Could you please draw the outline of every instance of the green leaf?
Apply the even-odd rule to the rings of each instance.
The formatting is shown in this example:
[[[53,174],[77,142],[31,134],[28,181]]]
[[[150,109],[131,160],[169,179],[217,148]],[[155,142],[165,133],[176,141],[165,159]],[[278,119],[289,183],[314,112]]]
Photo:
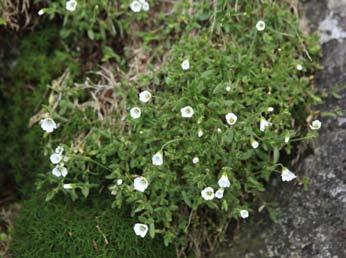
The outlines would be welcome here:
[[[153,238],[155,237],[155,227],[154,223],[150,223],[149,228],[149,233],[152,239]]]
[[[280,153],[279,149],[276,147],[274,147],[273,154],[273,163],[277,163],[279,161]]]

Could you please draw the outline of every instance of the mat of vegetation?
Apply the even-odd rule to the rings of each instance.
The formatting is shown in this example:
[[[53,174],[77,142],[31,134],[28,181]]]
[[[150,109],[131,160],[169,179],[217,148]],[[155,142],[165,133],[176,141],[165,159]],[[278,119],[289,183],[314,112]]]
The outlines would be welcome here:
[[[90,208],[84,198],[99,200],[97,194],[111,196],[112,202],[105,210],[113,214],[125,213],[135,219],[125,224],[129,233],[141,239],[154,238],[170,246],[175,244],[178,256],[194,252],[197,257],[211,249],[221,241],[229,224],[248,219],[259,208],[271,210],[260,196],[271,177],[281,177],[283,183],[294,180],[300,183],[306,182],[283,164],[282,155],[291,155],[295,142],[313,138],[321,125],[312,106],[320,101],[311,84],[319,50],[314,37],[307,37],[299,31],[297,18],[292,9],[292,1],[231,1],[227,0],[211,1],[131,1],[62,1],[37,1],[28,9],[35,10],[34,21],[40,24],[59,24],[56,34],[62,45],[48,44],[58,49],[58,55],[37,62],[37,70],[49,71],[42,77],[53,81],[48,85],[38,80],[32,82],[45,90],[38,104],[41,108],[30,122],[35,132],[41,127],[41,141],[45,147],[37,147],[34,152],[40,151],[49,168],[33,172],[40,177],[36,182],[37,189],[50,189],[45,199],[52,202],[46,207],[53,207],[60,198],[77,200],[75,216]],[[18,221],[14,242],[19,241],[26,234],[20,234],[25,209]],[[28,62],[24,67],[30,76],[36,72]],[[49,70],[53,57],[61,60]],[[80,63],[80,69],[74,69],[70,62]],[[46,249],[45,241],[36,248]],[[50,222],[59,225],[58,216]],[[25,211],[37,210],[34,204]],[[84,242],[91,242],[86,233]],[[17,252],[18,245],[14,244],[13,251]],[[22,251],[30,245],[22,244]],[[68,249],[61,248],[61,255]],[[38,60],[33,56],[30,63]],[[35,147],[31,142],[29,149]]]
[[[126,211],[118,212],[108,208],[111,202],[108,198],[99,197],[77,203],[65,200],[67,198],[57,198],[52,202],[46,203],[44,195],[40,194],[34,196],[29,200],[22,201],[22,207],[20,217],[15,221],[16,227],[11,247],[11,255],[16,258],[103,258],[117,257],[122,258],[136,258],[140,257],[147,258],[175,257],[175,251],[172,247],[166,248],[157,240],[137,238],[132,232],[128,230],[128,226],[134,223],[135,219],[129,217]]]

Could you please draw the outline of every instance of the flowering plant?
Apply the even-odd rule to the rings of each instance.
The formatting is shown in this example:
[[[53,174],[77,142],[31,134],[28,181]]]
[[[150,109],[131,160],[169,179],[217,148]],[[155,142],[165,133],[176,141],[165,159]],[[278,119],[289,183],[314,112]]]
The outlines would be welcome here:
[[[247,219],[254,212],[253,199],[264,190],[270,177],[281,177],[282,183],[300,178],[279,162],[281,153],[290,154],[293,141],[314,137],[321,122],[311,122],[313,116],[308,111],[310,106],[318,100],[310,86],[309,73],[316,67],[309,59],[315,52],[300,47],[302,38],[308,42],[308,38],[295,32],[296,27],[289,25],[295,21],[290,12],[276,13],[277,4],[264,5],[264,18],[258,13],[247,15],[253,4],[244,4],[236,9],[226,1],[209,27],[202,28],[196,33],[193,26],[182,36],[183,40],[173,45],[159,68],[152,68],[131,78],[124,76],[116,79],[106,74],[99,83],[94,83],[89,79],[82,83],[74,83],[72,78],[67,74],[52,84],[48,105],[43,107],[41,127],[48,121],[52,124],[46,132],[48,139],[46,152],[51,155],[52,169],[41,183],[49,182],[52,188],[46,199],[50,199],[58,192],[69,194],[74,199],[78,198],[80,191],[86,198],[90,190],[107,191],[114,198],[113,207],[120,208],[125,205],[131,207],[131,215],[138,217],[138,222],[134,227],[135,234],[141,237],[161,235],[167,245],[173,241],[180,247],[186,247],[186,239],[197,235],[202,242],[209,238],[219,239],[230,219]],[[203,21],[200,13],[190,19],[196,27]],[[207,9],[207,4],[203,3],[199,7],[202,12]],[[296,69],[297,64],[305,69]],[[194,37],[188,37],[194,31]],[[54,149],[60,146],[60,152]]]

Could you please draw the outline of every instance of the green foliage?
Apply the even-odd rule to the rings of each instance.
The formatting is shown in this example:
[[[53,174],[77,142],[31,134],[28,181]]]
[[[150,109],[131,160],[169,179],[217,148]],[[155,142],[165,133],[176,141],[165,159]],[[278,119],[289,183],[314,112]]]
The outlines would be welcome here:
[[[1,101],[0,118],[0,140],[3,150],[0,156],[0,160],[1,168],[9,177],[14,178],[21,190],[25,191],[33,186],[32,178],[36,177],[37,175],[45,165],[42,161],[41,148],[40,150],[41,134],[38,128],[28,129],[29,119],[45,100],[42,99],[47,85],[52,79],[61,74],[64,70],[68,69],[74,72],[78,72],[78,66],[68,53],[64,52],[57,36],[57,29],[53,27],[42,30],[39,30],[34,33],[29,33],[22,38],[18,46],[18,57],[12,57],[16,60],[9,61],[16,65],[11,68],[7,68],[3,74],[0,83],[0,97]],[[4,39],[8,46],[2,46],[6,49],[15,49],[15,42],[13,38],[11,41],[11,35],[7,35]]]
[[[221,0],[217,1],[177,1],[169,4],[151,2],[150,12],[134,13],[128,8],[130,1],[89,1],[78,1],[78,7],[73,13],[65,10],[65,1],[52,2],[43,12],[50,17],[57,15],[64,19],[64,26],[60,33],[73,48],[83,35],[98,42],[103,52],[103,62],[113,61],[115,69],[104,68],[99,77],[94,76],[84,82],[66,74],[61,80],[53,82],[49,90],[48,102],[39,115],[52,118],[61,126],[51,134],[43,135],[47,141],[45,152],[47,159],[57,146],[63,146],[66,158],[58,167],[66,167],[69,174],[65,177],[58,177],[47,171],[42,174],[38,185],[52,187],[46,199],[51,201],[59,193],[69,194],[74,199],[88,196],[90,192],[106,192],[114,195],[113,208],[128,210],[136,220],[149,226],[149,235],[163,237],[165,244],[174,242],[180,247],[186,247],[189,239],[218,239],[227,220],[238,219],[241,209],[254,210],[253,201],[260,192],[265,191],[267,182],[271,176],[280,176],[282,165],[279,160],[282,153],[290,153],[294,141],[313,137],[315,133],[310,132],[306,119],[309,115],[310,106],[320,101],[311,87],[310,74],[317,68],[312,58],[317,57],[318,49],[315,39],[304,36],[299,32],[297,19],[284,4],[268,0],[260,5],[251,1],[235,1]],[[222,175],[226,175],[231,182],[231,187],[226,188],[222,199],[204,200],[200,192],[207,187],[219,188],[217,182]],[[134,179],[142,175],[149,181],[149,187],[143,193],[134,189]],[[148,103],[141,103],[137,95],[144,90],[150,91],[153,97]],[[181,109],[190,105],[195,112],[191,118],[181,117]],[[163,164],[159,166],[152,165],[152,156],[158,153],[163,154]],[[133,107],[141,108],[141,116],[137,119],[131,118],[130,111]],[[234,113],[238,119],[232,126],[224,117],[229,113]],[[260,20],[267,22],[264,31],[256,31],[256,24]],[[181,66],[183,60],[189,60],[190,68],[184,71]],[[265,120],[272,125],[260,131],[260,123]],[[254,140],[260,144],[258,148],[251,147]],[[194,156],[200,159],[195,165],[192,161]],[[296,69],[297,65],[303,65],[303,71]],[[119,179],[123,180],[123,184],[116,184]],[[127,225],[132,234],[132,225]]]
[[[44,202],[44,195],[34,195],[32,198],[23,202],[23,206],[20,214],[16,221],[16,225],[12,243],[10,247],[11,253],[15,258],[35,258],[39,257],[46,258],[72,258],[109,258],[114,257],[135,258],[139,257],[148,258],[175,257],[175,251],[171,248],[166,248],[158,241],[152,240],[148,238],[144,239],[138,239],[128,227],[132,228],[135,219],[129,218],[125,212],[115,212],[109,208],[111,201],[104,197],[96,197],[92,200],[81,202],[74,202],[66,201],[66,198],[57,198],[52,202],[48,203]]]

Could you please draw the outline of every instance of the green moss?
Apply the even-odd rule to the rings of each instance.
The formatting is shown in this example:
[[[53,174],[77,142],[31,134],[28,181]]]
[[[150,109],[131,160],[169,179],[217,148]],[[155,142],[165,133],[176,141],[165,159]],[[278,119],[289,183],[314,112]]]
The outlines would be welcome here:
[[[7,64],[2,64],[5,72],[1,72],[0,81],[0,141],[3,148],[0,155],[0,169],[20,187],[20,191],[25,192],[33,186],[32,179],[42,170],[42,151],[40,145],[42,132],[37,126],[33,128],[28,128],[29,118],[37,112],[36,108],[40,106],[44,101],[44,93],[49,83],[67,69],[68,69],[74,74],[78,72],[78,65],[72,58],[68,52],[64,52],[56,28],[48,26],[46,29],[40,30],[30,33],[25,34],[17,39],[17,35],[5,35],[4,39],[0,47],[4,49],[4,53],[17,52],[17,58],[13,55],[8,57]]]
[[[37,195],[29,200],[23,202],[23,207],[17,220],[11,248],[12,256],[18,258],[90,258],[109,258],[113,257],[124,258],[146,257],[150,258],[161,257],[175,257],[175,251],[171,248],[162,247],[162,241],[155,239],[147,238],[141,239],[134,234],[132,227],[137,221],[126,216],[126,212],[121,212],[110,209],[110,200],[93,198],[93,201],[89,200],[82,202],[66,202],[66,198],[57,198],[52,202],[44,202],[44,195]]]

